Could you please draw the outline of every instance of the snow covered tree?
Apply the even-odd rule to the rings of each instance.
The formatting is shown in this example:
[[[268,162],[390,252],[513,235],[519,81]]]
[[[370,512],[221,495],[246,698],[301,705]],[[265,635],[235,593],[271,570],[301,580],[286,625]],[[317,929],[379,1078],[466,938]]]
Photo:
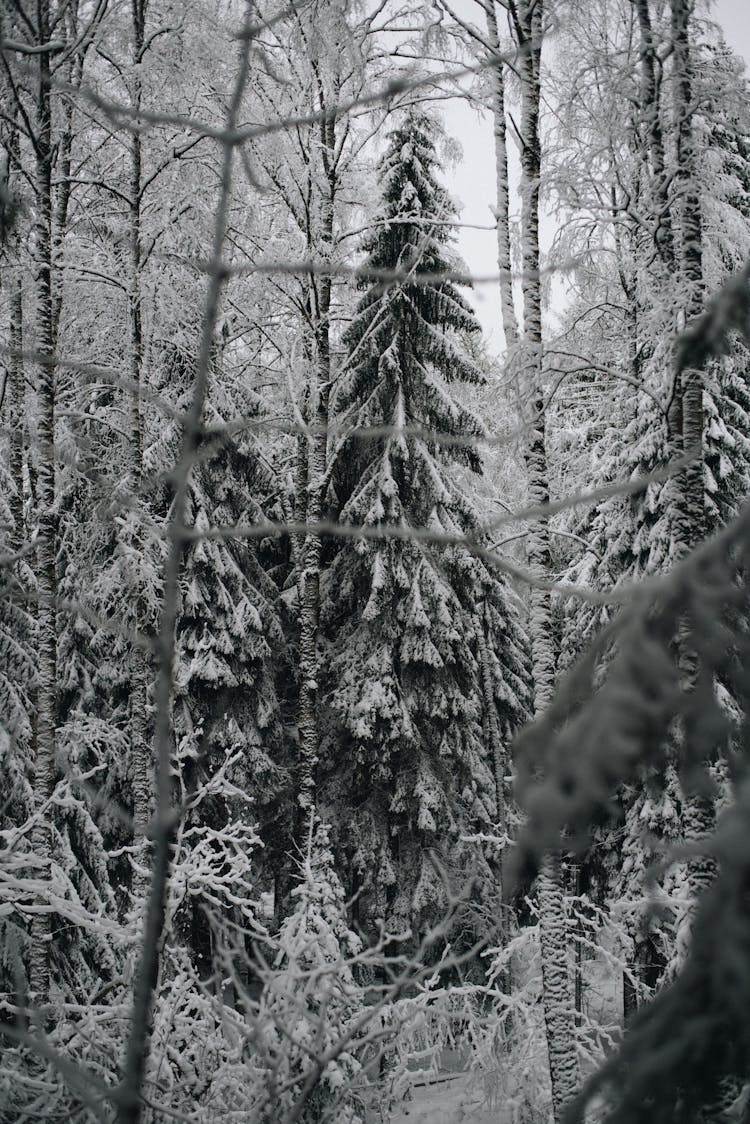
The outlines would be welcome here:
[[[368,242],[366,268],[396,275],[392,279],[362,283],[366,289],[343,339],[346,358],[337,386],[335,410],[352,412],[358,428],[341,448],[333,481],[333,496],[342,524],[383,530],[383,538],[348,541],[336,554],[326,579],[323,689],[328,723],[321,768],[322,801],[332,821],[335,843],[352,892],[361,893],[356,908],[363,923],[379,919],[419,931],[440,913],[445,891],[428,854],[433,849],[448,867],[472,862],[460,836],[492,825],[499,803],[491,756],[483,734],[484,707],[495,707],[505,743],[526,709],[523,644],[514,603],[505,584],[462,545],[442,545],[440,537],[477,533],[477,515],[461,485],[463,469],[479,472],[482,464],[471,439],[481,436],[481,423],[460,401],[460,385],[477,383],[482,377],[462,346],[462,335],[478,332],[478,323],[456,285],[446,275],[459,264],[450,249],[453,202],[437,180],[436,123],[422,113],[411,110],[391,133],[379,169],[382,203]],[[481,636],[492,653],[493,692],[483,694]],[[493,879],[484,859],[478,859],[485,879]],[[421,532],[436,538],[433,544],[415,537]]]
[[[686,6],[661,9],[645,2],[621,6],[622,21],[599,22],[595,10],[566,32],[578,45],[582,70],[600,75],[596,89],[573,82],[562,117],[566,144],[560,145],[555,184],[571,221],[560,247],[579,256],[575,300],[551,349],[559,388],[552,414],[563,436],[556,438],[563,492],[574,492],[594,481],[617,485],[660,469],[689,447],[697,449],[700,480],[655,481],[634,495],[612,495],[582,517],[565,518],[560,525],[588,546],[580,553],[569,549],[560,566],[571,581],[605,589],[668,570],[695,542],[719,529],[736,514],[749,490],[747,358],[741,339],[684,387],[670,383],[672,342],[679,325],[699,312],[702,288],[715,289],[744,261],[750,248],[747,215],[747,131],[750,121],[746,84],[738,78],[737,63],[713,28],[690,20]],[[682,836],[706,833],[713,812],[704,806],[698,832],[695,803],[685,795],[672,768],[621,792],[626,862],[604,893],[645,903],[645,872],[656,855],[653,836],[661,837],[663,852]],[[684,951],[683,902],[698,893],[698,881],[677,869],[655,891],[661,911],[654,919],[642,905],[631,912],[640,978],[651,988]],[[582,605],[576,598],[567,600],[562,644],[565,663],[582,651],[614,609]],[[655,88],[656,43],[671,37],[680,47]],[[725,769],[720,760],[714,769],[720,800],[726,793]],[[611,184],[609,213],[598,206],[603,182]],[[731,714],[737,709],[721,683],[716,685]],[[609,135],[608,145],[591,150],[594,136]],[[693,82],[693,99],[685,91],[685,74]],[[689,410],[682,409],[683,389],[689,390]],[[615,843],[611,837],[600,841],[605,852]]]
[[[14,496],[15,486],[3,458],[0,458],[0,619],[0,849],[3,853],[3,863],[10,876],[4,888],[0,921],[0,988],[11,990],[18,963],[28,957],[28,933],[26,919],[19,907],[18,884],[13,885],[13,875],[28,875],[31,871],[24,863],[29,848],[21,829],[28,825],[33,807],[33,797],[30,783],[32,752],[32,699],[35,682],[33,654],[34,622],[26,604],[26,593],[31,576],[27,567],[11,560],[19,546],[10,500]]]
[[[210,536],[211,528],[245,525],[264,517],[260,500],[269,486],[252,437],[244,435],[237,440],[222,436],[206,439],[205,453],[196,469],[191,486],[189,520],[197,535],[185,561],[181,611],[177,628],[178,667],[176,672],[175,723],[179,769],[179,798],[187,808],[180,838],[185,850],[179,856],[180,873],[174,885],[182,902],[175,917],[204,975],[211,970],[211,912],[219,907],[214,884],[201,885],[200,870],[191,872],[192,854],[208,847],[214,851],[217,870],[222,864],[220,850],[227,848],[227,867],[236,848],[236,832],[249,824],[259,825],[277,864],[289,843],[289,831],[283,828],[290,809],[279,815],[289,791],[284,765],[285,742],[275,682],[276,669],[282,666],[283,636],[277,608],[278,590],[262,569],[254,545]],[[232,896],[242,913],[241,888],[228,886],[225,907],[231,911]],[[248,395],[239,409],[245,418],[258,411],[258,402]],[[252,856],[253,879],[263,873],[262,848]],[[229,420],[217,412],[213,420],[218,433]]]
[[[349,1030],[364,1008],[364,992],[355,977],[355,959],[361,948],[360,938],[347,927],[345,893],[336,872],[327,826],[316,819],[310,823],[311,833],[292,894],[292,908],[281,926],[275,960],[255,1017],[263,1031],[259,1036],[259,1083],[266,1088],[259,1098],[264,1115],[280,1119],[297,1119],[306,1124],[333,1118],[349,1124],[362,1124],[350,1084],[361,1068],[356,1033],[347,1041]],[[339,1043],[344,1044],[325,1065],[318,1064]]]

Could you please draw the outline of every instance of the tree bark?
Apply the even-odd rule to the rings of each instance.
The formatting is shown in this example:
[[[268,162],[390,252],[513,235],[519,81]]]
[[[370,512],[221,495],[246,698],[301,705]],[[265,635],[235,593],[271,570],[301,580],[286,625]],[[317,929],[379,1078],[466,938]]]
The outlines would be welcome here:
[[[495,786],[495,815],[498,832],[504,832],[507,839],[508,823],[505,776],[507,767],[507,757],[498,718],[493,679],[490,663],[490,652],[487,638],[489,630],[489,614],[485,604],[482,616],[478,617],[476,625],[482,684],[485,727],[491,755]],[[508,848],[503,846],[496,869],[496,877],[498,898],[503,901]],[[501,947],[507,943],[511,935],[511,929],[508,913],[502,909],[498,922],[498,936]],[[503,986],[510,991],[511,975],[509,967],[503,974]]]
[[[496,168],[496,206],[495,211],[497,239],[499,281],[501,300],[501,310],[506,349],[511,350],[518,342],[519,332],[513,297],[511,262],[511,248],[509,216],[509,180],[505,110],[505,89],[503,63],[500,58],[501,51],[495,7],[495,0],[488,0],[485,8],[488,40],[491,50],[498,56],[489,71],[491,85],[490,104],[492,113]]]
[[[13,521],[13,534],[10,545],[13,551],[20,551],[25,539],[24,512],[24,489],[23,476],[25,416],[25,370],[22,356],[24,339],[23,312],[23,286],[21,237],[17,231],[10,235],[15,267],[6,274],[9,280],[9,329],[8,336],[9,354],[7,358],[7,384],[10,457],[10,472],[14,487],[10,502],[11,513]],[[19,178],[17,172],[20,168],[20,151],[17,121],[13,119],[9,126],[9,134],[6,140],[8,188],[12,190]],[[3,84],[2,95],[12,99],[12,91]],[[0,35],[3,30],[0,20]]]
[[[11,278],[9,339],[8,380],[10,443],[10,467],[14,488],[11,500],[11,509],[14,527],[12,549],[18,552],[21,548],[25,539],[24,516],[23,451],[23,443],[25,410],[24,363],[21,354],[23,350],[23,286],[21,276],[17,275]]]
[[[679,242],[681,279],[686,291],[685,318],[688,322],[701,313],[704,299],[701,202],[697,184],[697,159],[692,118],[692,68],[690,48],[690,22],[692,7],[690,0],[671,0],[674,103],[676,145],[676,186],[679,202],[680,230]],[[703,378],[701,371],[689,370],[682,373],[673,394],[679,402],[680,431],[674,435],[677,453],[690,458],[690,462],[680,475],[676,499],[675,554],[678,559],[689,553],[706,536],[705,513],[703,436],[704,425]],[[687,842],[699,844],[712,833],[715,816],[711,797],[688,792],[683,808],[683,831]],[[696,900],[715,878],[715,861],[709,856],[696,856],[687,864],[691,899]],[[697,672],[687,637],[681,637],[680,661],[688,690]]]
[[[301,550],[301,564],[299,569],[300,645],[299,748],[298,803],[300,814],[297,842],[305,851],[312,835],[316,799],[316,773],[320,747],[318,635],[319,631],[322,542],[319,534],[307,531]],[[305,515],[307,524],[316,524],[322,519],[328,449],[328,428],[331,375],[330,318],[332,288],[331,275],[313,274],[310,279],[313,356],[310,368],[312,382],[309,415],[314,424],[308,439]],[[316,228],[311,233],[316,254],[324,264],[330,263],[333,248],[334,226],[334,207],[337,184],[335,160],[336,137],[334,117],[324,116],[319,125],[320,180],[320,205]],[[319,95],[319,109],[325,110],[325,87],[315,61],[313,69]]]
[[[130,347],[130,403],[131,475],[134,503],[137,507],[142,503],[143,465],[143,427],[141,385],[143,369],[143,344],[141,298],[141,215],[142,169],[141,135],[135,130],[130,137],[131,152],[129,202],[130,268],[128,303]],[[146,838],[152,803],[153,786],[151,753],[148,738],[147,713],[147,667],[144,648],[135,642],[130,650],[130,736],[133,767],[133,835],[136,863],[143,868],[147,863]],[[136,111],[140,109],[142,100],[142,85],[139,70],[142,60],[145,37],[146,0],[132,0],[133,55],[132,104]],[[142,631],[145,623],[140,578],[136,578],[134,621],[136,632]],[[144,898],[145,878],[136,871],[133,881],[133,896],[136,902]]]
[[[487,730],[494,772],[496,806],[495,810],[497,823],[502,828],[507,828],[507,812],[505,790],[506,756],[498,719],[493,680],[489,657],[489,647],[487,641],[487,632],[489,624],[489,615],[485,606],[482,619],[477,620],[477,633]]]
[[[535,507],[549,502],[549,491],[542,375],[543,342],[539,234],[539,210],[541,167],[540,109],[543,0],[524,0],[518,7],[517,34],[521,55],[522,100],[521,127],[522,257],[523,265],[523,384],[528,394],[526,464],[529,503]],[[562,1122],[565,1106],[576,1093],[579,1077],[568,953],[569,947],[560,854],[554,852],[545,856],[537,882],[543,983],[543,1002],[555,1124]],[[528,567],[539,580],[530,590],[530,624],[534,714],[541,714],[551,703],[554,692],[556,665],[550,591],[540,584],[551,575],[549,531],[545,520],[535,520],[530,526],[527,541]]]
[[[641,81],[640,108],[645,115],[655,203],[656,219],[655,243],[666,270],[673,270],[676,258],[664,144],[661,117],[661,82],[659,76],[662,64],[657,54],[649,7],[649,0],[631,0],[636,10],[639,25]]]
[[[35,211],[33,259],[36,306],[35,321],[36,380],[38,399],[38,532],[35,567],[38,602],[38,690],[37,719],[33,751],[35,823],[32,840],[35,855],[41,866],[41,878],[49,877],[52,859],[49,804],[55,781],[57,652],[56,511],[54,305],[52,246],[52,169],[53,165],[50,57],[44,50],[36,56],[34,205]],[[41,894],[30,924],[29,988],[36,1005],[47,1003],[49,993],[49,956],[53,925],[48,901]],[[43,0],[38,4],[37,41],[40,46],[50,40],[50,5]]]

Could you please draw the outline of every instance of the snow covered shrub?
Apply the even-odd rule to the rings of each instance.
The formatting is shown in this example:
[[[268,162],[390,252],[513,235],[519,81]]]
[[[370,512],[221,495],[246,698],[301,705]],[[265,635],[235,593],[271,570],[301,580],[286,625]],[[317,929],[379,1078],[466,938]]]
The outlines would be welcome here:
[[[147,1096],[164,1111],[180,1112],[187,1119],[205,1124],[218,1120],[239,1122],[260,1119],[252,1113],[258,1092],[255,1070],[252,1063],[248,1028],[242,1012],[223,999],[221,981],[214,986],[201,980],[188,949],[172,949],[168,955],[164,982],[157,995]]]
[[[292,893],[294,908],[282,925],[278,939],[278,950],[273,966],[267,970],[252,1037],[263,1087],[261,1118],[282,1121],[303,1105],[299,1120],[304,1124],[334,1119],[338,1124],[361,1124],[362,1118],[351,1083],[362,1068],[357,1056],[365,996],[355,977],[355,960],[361,952],[361,941],[346,925],[344,892],[334,868],[327,827],[316,821],[306,856],[300,865],[299,880]]]
[[[58,1003],[55,1025],[44,1033],[35,1021],[27,1032],[5,1003],[2,1012],[2,1065],[0,1069],[0,1121],[39,1120],[54,1124],[75,1120],[85,1124],[98,1124],[113,1119],[114,1113],[107,1096],[117,1085],[129,1000],[128,992],[120,984],[99,988],[87,1003]]]
[[[471,1065],[484,1081],[490,1103],[503,1104],[513,1124],[532,1124],[548,1120],[551,1109],[551,1093],[542,1001],[542,982],[539,923],[522,928],[503,948],[490,950],[487,991],[490,1007],[486,1012],[481,1034],[476,1035]]]

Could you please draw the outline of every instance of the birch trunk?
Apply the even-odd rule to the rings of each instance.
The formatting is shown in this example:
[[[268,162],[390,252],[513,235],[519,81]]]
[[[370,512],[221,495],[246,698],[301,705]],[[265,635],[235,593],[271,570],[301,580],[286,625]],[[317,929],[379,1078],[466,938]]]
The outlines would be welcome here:
[[[49,878],[52,860],[49,804],[55,781],[57,649],[56,576],[56,501],[55,421],[54,308],[52,245],[52,168],[53,164],[50,65],[49,52],[41,51],[36,57],[34,202],[35,208],[33,259],[34,270],[36,379],[38,399],[38,473],[37,477],[38,531],[35,568],[38,602],[38,673],[37,718],[33,751],[35,823],[31,841],[42,879]],[[48,901],[42,893],[37,900],[30,927],[29,986],[36,1005],[47,1003],[49,992],[49,957],[52,928]],[[37,43],[46,45],[50,36],[50,6],[42,0],[37,9]]]
[[[309,838],[315,809],[316,772],[320,739],[318,691],[318,637],[320,614],[320,583],[322,544],[319,534],[308,531],[302,544],[299,593],[300,611],[300,688],[299,711],[300,753],[298,788],[298,802],[301,813],[299,833],[300,844],[305,844]],[[330,383],[329,315],[330,303],[330,280],[320,287],[318,313],[322,318],[316,326],[316,351],[314,367],[315,390],[313,415],[314,425],[308,444],[306,522],[314,525],[321,521],[327,452],[327,430]]]
[[[701,204],[697,186],[696,155],[692,121],[692,81],[689,32],[692,4],[687,0],[671,0],[673,60],[673,104],[676,140],[676,186],[679,202],[679,262],[681,279],[687,293],[685,317],[688,321],[701,313],[704,294],[702,259],[702,225]],[[675,554],[677,559],[689,553],[705,536],[705,506],[703,472],[703,439],[704,419],[702,374],[694,369],[683,373],[674,390],[674,398],[680,405],[674,415],[679,421],[679,431],[672,435],[677,452],[692,459],[680,475],[676,497]],[[714,821],[713,803],[708,796],[687,795],[683,811],[683,831],[687,842],[698,843],[711,833]],[[710,856],[693,858],[687,867],[691,898],[695,900],[711,882],[715,874],[715,863]],[[680,660],[688,684],[696,672],[695,663],[683,637]]]
[[[13,526],[12,551],[18,551],[22,548],[25,536],[24,514],[23,451],[25,423],[25,380],[24,361],[22,357],[24,337],[23,320],[23,281],[21,247],[21,239],[17,231],[12,237],[15,268],[6,275],[9,279],[9,329],[8,336],[9,354],[7,360],[7,382],[10,455],[10,471],[14,487],[10,503]],[[20,167],[19,139],[17,123],[14,119],[10,125],[6,146],[8,155],[8,186],[14,185],[18,178],[14,171]],[[10,99],[13,93],[3,85],[2,94]]]
[[[316,799],[316,771],[320,748],[318,639],[320,615],[320,591],[322,542],[319,534],[307,531],[302,545],[298,595],[300,607],[300,670],[298,803],[300,814],[298,841],[305,850],[312,835]],[[310,277],[313,342],[313,361],[311,368],[310,418],[314,424],[308,439],[306,507],[306,523],[315,525],[322,519],[328,449],[328,429],[331,379],[330,317],[332,288],[330,276],[319,274]],[[324,264],[330,263],[332,253],[336,183],[335,156],[335,119],[325,118],[320,122],[319,145],[321,164],[321,197],[319,229],[314,232],[320,258]],[[314,66],[322,107],[325,103],[322,83]]]
[[[509,204],[510,200],[505,107],[505,89],[503,63],[500,58],[501,50],[494,0],[489,0],[485,8],[488,40],[489,46],[497,57],[489,72],[491,87],[490,104],[492,113],[496,168],[496,206],[495,210],[501,310],[506,349],[511,350],[518,342],[519,332],[513,297],[511,263],[511,249],[509,215]]]
[[[661,119],[661,85],[659,77],[663,64],[657,55],[648,0],[631,0],[637,12],[640,38],[640,58],[641,78],[640,109],[645,114],[648,140],[648,151],[650,160],[655,200],[655,209],[658,219],[655,234],[656,246],[665,267],[671,271],[674,267],[676,258],[671,209],[668,192],[668,179]]]
[[[505,833],[506,844],[501,850],[496,868],[496,883],[498,898],[501,904],[497,924],[498,941],[502,948],[508,944],[513,934],[513,924],[510,912],[504,905],[504,891],[509,850],[507,845],[508,831],[508,821],[505,777],[507,769],[507,754],[498,718],[488,639],[490,621],[486,605],[482,615],[477,621],[477,634],[482,682],[483,704],[485,719],[485,731],[492,759],[495,787],[495,815],[498,833]],[[511,963],[500,976],[501,987],[509,994],[512,990]]]
[[[131,136],[129,228],[130,238],[129,318],[131,391],[130,398],[131,477],[133,490],[133,502],[137,505],[141,499],[143,476],[143,427],[141,389],[143,366],[143,346],[141,300],[141,215],[142,169],[141,136],[137,130]],[[146,837],[152,802],[152,766],[147,727],[147,670],[145,652],[141,646],[133,644],[130,657],[130,735],[133,766],[133,834],[136,862],[142,868],[146,863]],[[132,104],[136,111],[141,108],[142,86],[139,70],[142,61],[145,33],[146,0],[132,0],[133,52]],[[135,588],[135,632],[141,631],[144,625],[141,589]],[[143,898],[145,887],[144,875],[136,873],[133,880],[133,895],[136,902]]]
[[[516,27],[521,55],[522,98],[521,131],[522,253],[523,269],[523,385],[529,398],[526,404],[529,430],[526,452],[529,503],[535,507],[549,503],[549,491],[542,376],[543,343],[539,235],[539,212],[541,161],[540,110],[541,88],[541,41],[543,29],[543,0],[526,0],[518,7],[519,17]],[[579,1080],[568,954],[569,950],[560,854],[547,854],[537,881],[543,984],[543,1001],[555,1124],[562,1122],[565,1105],[575,1094]],[[555,655],[550,592],[539,584],[530,590],[530,623],[534,714],[541,714],[552,702],[555,680]],[[549,533],[545,520],[532,522],[527,539],[528,565],[541,582],[551,575]]]
[[[529,432],[525,453],[530,505],[546,504],[549,499],[542,378],[542,307],[539,240],[539,204],[541,161],[540,128],[542,0],[532,3],[525,0],[514,9],[514,32],[519,49],[522,92],[521,144],[522,200],[523,323],[521,384],[529,398],[524,403]],[[578,1085],[578,1068],[570,977],[568,967],[568,943],[560,854],[546,855],[537,883],[543,980],[543,1000],[555,1124],[560,1124],[565,1104],[574,1096]],[[509,350],[518,344],[521,335],[514,307],[511,274],[508,164],[502,63],[492,67],[491,101],[496,160],[498,261],[504,334]],[[555,656],[550,592],[538,586],[533,586],[530,593],[530,626],[534,713],[542,713],[552,700],[555,680]],[[529,567],[540,580],[548,579],[551,568],[548,530],[545,521],[535,521],[528,530],[527,553]],[[494,4],[485,8],[489,47],[499,55],[500,45]]]
[[[484,701],[484,711],[486,716],[487,732],[493,766],[496,804],[495,810],[497,823],[503,829],[507,829],[507,812],[505,790],[505,776],[507,765],[505,750],[498,720],[492,672],[490,667],[489,648],[487,641],[487,632],[489,624],[489,615],[485,607],[482,619],[477,621],[477,633]]]
[[[25,410],[24,375],[24,364],[21,355],[23,348],[23,288],[21,275],[11,278],[10,306],[8,378],[10,444],[10,467],[14,488],[11,500],[14,534],[12,545],[13,551],[19,551],[23,545],[25,534],[24,526],[23,443]]]

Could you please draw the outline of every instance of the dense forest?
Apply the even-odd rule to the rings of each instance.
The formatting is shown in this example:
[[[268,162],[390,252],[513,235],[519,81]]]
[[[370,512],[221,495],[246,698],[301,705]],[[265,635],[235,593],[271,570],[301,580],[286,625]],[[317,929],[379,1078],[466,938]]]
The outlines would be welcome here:
[[[400,1124],[408,1119],[483,1124],[709,1124],[750,1118],[750,85],[704,0],[0,0],[0,1121]],[[456,249],[461,213],[450,179],[466,153],[446,128],[444,108],[459,101],[474,113],[495,153],[483,235],[497,249],[495,276],[474,279]],[[495,355],[477,318],[477,294],[493,289],[504,346]]]

